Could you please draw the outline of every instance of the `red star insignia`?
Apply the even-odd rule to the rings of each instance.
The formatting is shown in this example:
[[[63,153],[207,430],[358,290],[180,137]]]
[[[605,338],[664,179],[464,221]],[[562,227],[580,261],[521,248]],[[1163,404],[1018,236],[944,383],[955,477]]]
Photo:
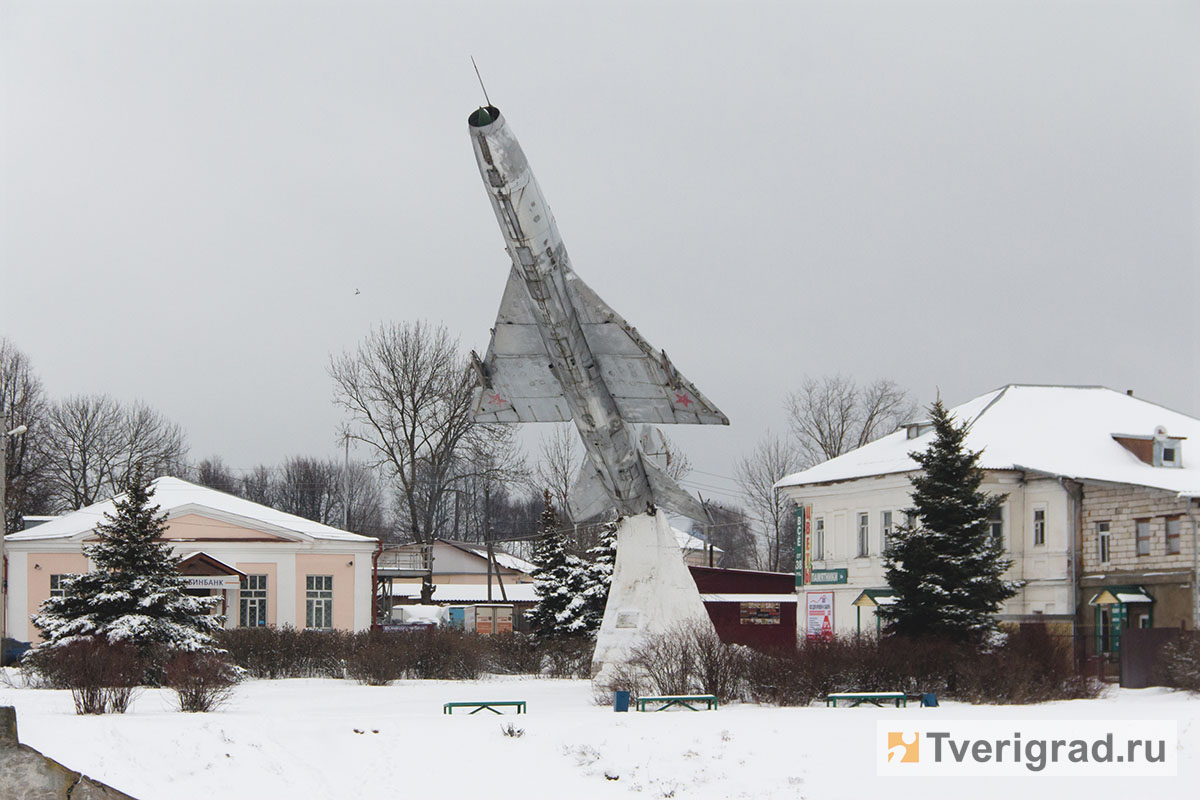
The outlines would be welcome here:
[[[493,393],[488,396],[488,400],[490,404],[496,405],[500,405],[504,404],[504,400],[499,393]]]
[[[685,392],[684,394],[676,393],[676,403],[685,407],[686,408],[691,405],[693,401]]]

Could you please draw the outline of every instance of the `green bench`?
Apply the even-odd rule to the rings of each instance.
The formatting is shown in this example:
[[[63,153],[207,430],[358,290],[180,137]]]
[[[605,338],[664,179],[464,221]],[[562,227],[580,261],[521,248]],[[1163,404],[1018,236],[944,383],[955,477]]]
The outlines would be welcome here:
[[[907,695],[902,692],[843,692],[839,693],[831,693],[826,696],[826,707],[837,707],[840,700],[847,703],[849,707],[856,707],[868,703],[880,708],[886,702],[894,702],[896,708],[907,707]]]
[[[697,705],[704,704],[707,709],[715,711],[718,707],[718,702],[716,697],[712,695],[682,695],[674,696],[639,697],[636,702],[637,711],[660,711],[676,706],[684,707],[694,711],[698,711]],[[659,706],[656,708],[646,708],[651,704]]]
[[[452,715],[455,708],[473,708],[468,714],[475,714],[486,709],[496,714],[501,714],[500,707],[514,707],[517,715],[526,713],[526,701],[483,701],[479,702],[446,702],[443,707],[443,714]]]

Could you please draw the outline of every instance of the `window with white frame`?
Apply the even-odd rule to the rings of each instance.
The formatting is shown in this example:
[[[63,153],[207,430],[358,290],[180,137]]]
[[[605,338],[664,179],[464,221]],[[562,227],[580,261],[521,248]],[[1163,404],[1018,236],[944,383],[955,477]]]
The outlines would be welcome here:
[[[866,557],[869,553],[869,513],[858,513],[857,557]]]
[[[880,552],[885,553],[890,544],[890,540],[892,533],[892,526],[893,512],[889,510],[881,512],[881,523]]]
[[[1033,512],[1033,545],[1045,545],[1046,529],[1046,508],[1035,508]]]
[[[997,506],[991,513],[989,517],[989,531],[992,541],[998,543],[1003,547],[1003,506]]]
[[[65,597],[64,579],[70,576],[63,574],[52,574],[50,577],[50,597]]]
[[[1179,554],[1181,551],[1181,519],[1177,517],[1166,519],[1166,552],[1169,554]]]
[[[333,576],[309,575],[306,578],[306,628],[332,629]]]
[[[1135,527],[1136,552],[1138,556],[1149,555],[1151,550],[1150,520],[1149,519],[1136,520]]]
[[[1110,559],[1111,547],[1111,539],[1110,522],[1106,521],[1096,522],[1099,553],[1099,559],[1101,563],[1108,563]]]
[[[819,561],[824,559],[825,539],[825,522],[824,518],[816,518],[813,523],[813,544],[812,561]]]
[[[240,627],[261,627],[267,625],[267,575],[248,575],[241,580],[240,595]]]

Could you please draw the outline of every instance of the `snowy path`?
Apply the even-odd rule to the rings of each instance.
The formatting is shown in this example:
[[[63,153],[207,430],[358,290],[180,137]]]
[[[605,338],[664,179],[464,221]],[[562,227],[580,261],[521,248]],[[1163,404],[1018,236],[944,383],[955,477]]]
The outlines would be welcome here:
[[[615,713],[594,703],[588,682],[499,677],[477,682],[406,681],[389,687],[367,687],[336,680],[249,681],[239,687],[233,701],[218,713],[192,715],[175,712],[165,691],[145,691],[125,716],[75,717],[68,692],[23,690],[0,686],[0,705],[16,705],[22,742],[143,800],[432,797],[564,800],[568,798],[795,798],[934,797],[1009,798],[1018,791],[1024,800],[1087,795],[1195,797],[1200,773],[1200,698],[1161,690],[1115,690],[1105,699],[1020,707],[976,707],[952,704],[936,709],[784,709],[735,704],[715,712]],[[927,719],[936,714],[945,719],[1175,719],[1179,726],[1179,775],[1175,778],[1083,778],[929,779],[876,777],[874,762],[875,721],[882,718]],[[442,716],[445,701],[527,699],[530,712],[525,716]],[[526,731],[522,738],[504,737],[500,728],[510,722]]]

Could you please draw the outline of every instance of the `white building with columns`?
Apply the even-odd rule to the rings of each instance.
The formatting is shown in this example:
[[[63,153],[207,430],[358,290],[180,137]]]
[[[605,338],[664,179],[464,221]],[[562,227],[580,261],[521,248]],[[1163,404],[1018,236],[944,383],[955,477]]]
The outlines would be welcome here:
[[[364,630],[372,623],[373,559],[378,540],[341,530],[212,489],[170,477],[155,479],[152,501],[167,515],[167,529],[163,538],[183,560],[180,570],[194,593],[219,595],[223,601],[216,611],[226,616],[226,626],[292,626],[298,628]],[[112,499],[49,520],[5,538],[7,593],[5,635],[23,641],[38,641],[38,631],[29,620],[44,600],[58,592],[62,576],[87,572],[90,566],[82,548],[95,539],[95,527],[115,511]]]

